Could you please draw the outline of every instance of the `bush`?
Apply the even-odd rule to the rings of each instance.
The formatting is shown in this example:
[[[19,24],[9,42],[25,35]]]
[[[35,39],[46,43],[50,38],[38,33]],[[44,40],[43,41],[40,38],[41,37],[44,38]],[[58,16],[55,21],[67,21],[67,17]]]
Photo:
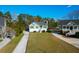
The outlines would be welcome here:
[[[79,32],[76,32],[75,36],[78,38],[79,38]]]
[[[52,30],[47,30],[47,32],[49,32],[50,33],[55,31]]]

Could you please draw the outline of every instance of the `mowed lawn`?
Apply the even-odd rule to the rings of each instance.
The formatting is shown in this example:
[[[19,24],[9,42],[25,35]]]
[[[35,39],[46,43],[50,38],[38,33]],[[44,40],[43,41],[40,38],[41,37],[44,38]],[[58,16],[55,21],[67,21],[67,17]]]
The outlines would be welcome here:
[[[65,42],[54,36],[50,33],[46,33],[48,32],[44,33],[30,33],[29,39],[28,42],[26,49],[26,52],[31,53],[60,53],[58,52],[64,53],[68,53],[79,52],[79,49]]]

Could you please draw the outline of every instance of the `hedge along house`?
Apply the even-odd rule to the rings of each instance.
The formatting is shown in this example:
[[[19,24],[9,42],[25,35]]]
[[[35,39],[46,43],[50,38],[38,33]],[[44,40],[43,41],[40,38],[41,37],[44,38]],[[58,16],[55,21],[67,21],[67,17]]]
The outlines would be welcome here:
[[[48,28],[48,22],[47,21],[45,22],[32,22],[29,26],[29,32],[46,32]]]
[[[69,31],[75,32],[79,32],[79,20],[59,20],[59,26],[58,26],[60,30],[62,30],[63,33],[65,33]]]
[[[0,37],[4,38],[6,35],[6,18],[1,16],[0,17]]]

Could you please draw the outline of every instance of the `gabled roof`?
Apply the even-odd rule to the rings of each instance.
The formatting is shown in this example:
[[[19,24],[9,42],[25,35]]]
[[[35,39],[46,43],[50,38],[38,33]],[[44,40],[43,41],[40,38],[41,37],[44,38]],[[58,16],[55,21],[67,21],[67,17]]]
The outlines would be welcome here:
[[[59,20],[58,23],[59,21],[59,25],[66,25],[71,22],[72,23],[78,25],[79,25],[79,20]]]
[[[1,17],[0,15],[0,25],[1,27],[4,26],[4,21],[5,21],[4,17]]]
[[[42,22],[33,22],[30,24],[36,24],[41,26],[42,25],[46,25],[48,23]]]

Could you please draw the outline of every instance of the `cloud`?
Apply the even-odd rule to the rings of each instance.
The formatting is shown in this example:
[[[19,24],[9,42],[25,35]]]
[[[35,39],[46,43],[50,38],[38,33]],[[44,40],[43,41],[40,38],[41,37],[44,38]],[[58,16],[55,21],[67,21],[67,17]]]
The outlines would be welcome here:
[[[69,8],[72,6],[70,5],[66,6]]]

